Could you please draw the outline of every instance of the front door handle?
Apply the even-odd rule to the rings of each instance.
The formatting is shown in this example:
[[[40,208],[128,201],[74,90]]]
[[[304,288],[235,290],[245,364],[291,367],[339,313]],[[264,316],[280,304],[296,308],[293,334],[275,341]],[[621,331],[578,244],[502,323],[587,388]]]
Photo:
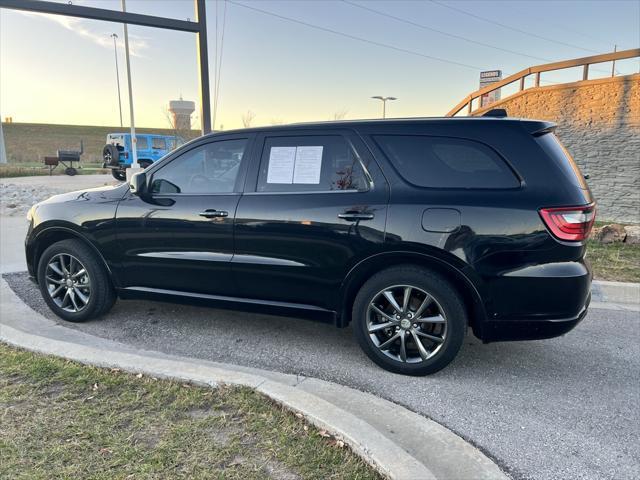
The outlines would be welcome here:
[[[349,221],[370,220],[374,218],[374,214],[372,213],[360,212],[348,211],[343,213],[338,214],[338,218]]]
[[[199,217],[200,216],[207,218],[223,218],[228,216],[228,212],[226,211],[217,210],[213,209],[209,209],[199,213]]]

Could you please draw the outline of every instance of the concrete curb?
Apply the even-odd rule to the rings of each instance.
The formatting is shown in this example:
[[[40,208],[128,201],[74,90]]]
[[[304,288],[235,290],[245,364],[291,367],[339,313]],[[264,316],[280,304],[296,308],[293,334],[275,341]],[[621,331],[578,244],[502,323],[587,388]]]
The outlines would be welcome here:
[[[497,479],[504,480],[508,478],[492,461],[476,448],[439,424],[393,403],[363,392],[326,381],[251,368],[185,358],[137,349],[97,337],[63,326],[43,317],[26,306],[13,292],[4,279],[0,279],[0,341],[30,350],[62,357],[102,367],[116,367],[127,371],[207,385],[226,384],[248,386],[290,409],[303,415],[309,422],[343,440],[357,454],[387,478],[400,480],[467,479]]]
[[[600,303],[624,305],[636,306],[640,306],[640,283],[632,283],[608,281],[592,281],[592,301]]]

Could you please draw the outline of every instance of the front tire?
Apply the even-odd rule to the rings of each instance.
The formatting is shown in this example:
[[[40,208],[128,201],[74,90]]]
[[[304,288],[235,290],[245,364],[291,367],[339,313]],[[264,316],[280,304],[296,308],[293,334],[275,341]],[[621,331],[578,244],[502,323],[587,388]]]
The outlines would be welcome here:
[[[65,320],[73,322],[83,322],[102,315],[109,311],[115,302],[115,293],[107,271],[98,255],[86,245],[80,241],[71,239],[57,242],[46,249],[40,258],[38,265],[38,281],[42,296],[49,307],[56,315]]]
[[[125,181],[126,179],[126,171],[124,170],[112,169],[111,171],[112,175],[116,180],[121,181]]]
[[[376,274],[362,286],[355,299],[352,314],[354,334],[361,347],[371,360],[383,368],[396,373],[419,376],[435,373],[449,364],[456,356],[463,342],[467,324],[467,313],[459,293],[445,278],[429,270],[411,266],[400,266],[384,270]]]

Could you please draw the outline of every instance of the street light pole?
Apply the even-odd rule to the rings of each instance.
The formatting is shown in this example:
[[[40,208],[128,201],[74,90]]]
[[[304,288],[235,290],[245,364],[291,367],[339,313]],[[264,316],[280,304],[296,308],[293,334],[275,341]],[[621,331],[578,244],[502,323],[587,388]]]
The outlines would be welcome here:
[[[110,35],[113,38],[114,46],[115,63],[116,73],[117,85],[118,101],[119,107],[120,123],[120,127],[123,127],[122,111],[121,100],[121,94],[120,90],[119,73],[118,62],[117,49],[116,40],[118,36],[115,32]]]
[[[392,101],[397,99],[396,97],[388,96],[390,97],[377,96],[373,96],[370,98],[374,99],[381,100],[383,105],[382,112],[382,118],[386,118],[386,103],[388,100]]]

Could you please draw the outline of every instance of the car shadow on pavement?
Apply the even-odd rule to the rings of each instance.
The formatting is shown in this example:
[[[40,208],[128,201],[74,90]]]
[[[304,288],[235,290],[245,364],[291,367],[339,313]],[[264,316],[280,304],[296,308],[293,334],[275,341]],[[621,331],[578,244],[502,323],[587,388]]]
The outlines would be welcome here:
[[[360,379],[369,375],[397,375],[380,370],[361,351],[352,335],[351,328],[337,329],[330,325],[300,319],[146,301],[118,301],[112,311],[101,319],[79,324],[65,322],[55,317],[42,300],[38,289],[24,273],[5,275],[5,279],[21,299],[37,312],[67,327],[143,349],[227,363],[231,363],[323,378],[333,378],[337,375],[351,377],[350,372],[357,370]],[[578,375],[591,364],[596,367],[597,359],[580,351],[572,353],[563,338],[539,341],[484,344],[469,331],[459,355],[451,365],[429,378],[454,377],[458,379],[484,377],[493,370],[502,377],[525,377],[540,378],[541,370],[546,375],[567,374],[566,362],[578,358],[582,368],[572,370]],[[568,335],[580,335],[580,329]]]

